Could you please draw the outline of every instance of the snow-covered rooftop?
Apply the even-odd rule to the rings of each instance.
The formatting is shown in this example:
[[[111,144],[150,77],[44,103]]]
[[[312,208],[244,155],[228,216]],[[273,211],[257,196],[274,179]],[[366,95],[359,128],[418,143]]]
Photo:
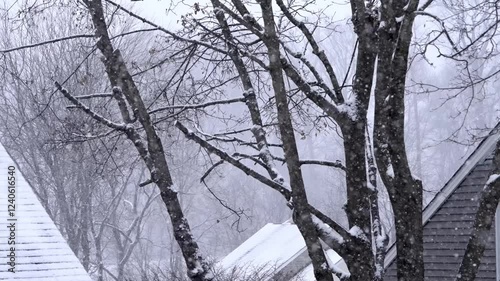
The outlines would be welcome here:
[[[236,266],[240,267],[260,269],[261,267],[271,266],[278,269],[294,257],[306,250],[305,243],[296,225],[290,223],[276,224],[269,223],[262,228],[219,262],[220,266],[225,269],[230,269]]]
[[[340,256],[334,251],[330,249],[329,248],[326,252],[328,261],[330,266],[334,266],[337,271],[348,274],[348,270],[347,266]],[[295,276],[290,280],[293,281],[314,281],[316,280],[314,274],[314,269],[311,262],[307,267],[302,270]],[[339,280],[335,275],[334,278],[335,281],[339,281]]]
[[[241,269],[240,274],[251,274],[257,271],[270,270],[277,272],[306,251],[306,247],[305,242],[296,225],[291,223],[286,222],[281,224],[267,224],[219,262],[219,267],[226,271],[235,269],[233,268]],[[300,272],[291,280],[302,281],[311,281],[315,280],[311,263]],[[339,255],[334,250],[326,250],[327,256],[331,265],[345,264]],[[339,267],[344,269],[345,265]],[[348,268],[345,268],[346,273]]]
[[[34,193],[31,187],[22,175],[15,163],[0,143],[0,230],[0,276],[0,280],[23,281],[91,281],[89,276],[62,236]],[[15,201],[8,202],[8,166],[15,166]],[[11,247],[15,247],[15,273],[10,272],[8,263],[10,259],[7,255],[11,253]],[[13,221],[15,225],[15,244],[8,244],[8,239],[11,233],[8,227]],[[8,207],[11,202],[15,204],[14,217],[9,216]],[[7,219],[16,218],[16,221]]]

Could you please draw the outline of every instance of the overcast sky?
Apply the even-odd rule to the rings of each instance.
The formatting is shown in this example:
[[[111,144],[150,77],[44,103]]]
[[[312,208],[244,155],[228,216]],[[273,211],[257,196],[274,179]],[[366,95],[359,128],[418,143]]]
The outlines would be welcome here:
[[[200,0],[188,0],[182,1],[184,3],[178,3],[181,1],[162,0],[144,0],[140,1],[122,0],[118,0],[124,6],[133,8],[134,11],[143,16],[154,21],[156,23],[168,28],[174,28],[181,15],[185,14],[192,11],[192,7],[197,1],[201,6],[206,5],[210,1]],[[343,19],[350,15],[350,9],[347,1],[339,0],[335,1],[317,0],[315,5],[310,9],[315,10],[324,7],[326,15],[334,17],[337,21]],[[295,1],[299,3],[303,1]],[[277,7],[274,11],[278,11]]]

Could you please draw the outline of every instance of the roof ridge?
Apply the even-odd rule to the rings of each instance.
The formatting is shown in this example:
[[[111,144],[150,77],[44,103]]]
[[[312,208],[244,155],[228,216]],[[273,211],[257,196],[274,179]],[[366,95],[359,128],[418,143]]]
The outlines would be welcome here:
[[[478,163],[486,157],[488,152],[492,149],[500,139],[500,122],[498,122],[483,139],[474,150],[460,166],[429,203],[423,209],[423,225],[424,227],[429,220],[437,211],[440,207],[450,196],[458,188],[460,184],[470,172],[476,167]],[[396,245],[394,241],[388,249],[384,264],[387,269],[396,257]]]

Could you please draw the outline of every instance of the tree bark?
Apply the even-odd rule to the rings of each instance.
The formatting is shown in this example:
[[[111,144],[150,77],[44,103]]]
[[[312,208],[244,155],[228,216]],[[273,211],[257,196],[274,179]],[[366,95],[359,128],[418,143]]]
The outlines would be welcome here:
[[[275,29],[275,25],[271,0],[261,0],[259,2],[263,15],[265,35],[266,39],[265,42],[268,52],[270,73],[277,107],[279,128],[289,174],[292,193],[293,218],[304,238],[309,255],[312,261],[315,276],[318,281],[333,281],[333,276],[329,267],[309,210],[307,196],[303,181],[299,158],[290,112],[288,106],[288,101],[286,89],[283,77],[283,69],[281,65],[281,59],[280,44]]]
[[[380,21],[385,23],[378,30],[378,37],[377,79],[375,91],[375,116],[374,139],[376,161],[382,179],[388,191],[394,214],[396,233],[397,259],[397,275],[399,280],[412,281],[424,281],[422,206],[422,185],[421,181],[413,177],[408,162],[404,137],[405,129],[404,119],[405,115],[405,88],[409,48],[412,38],[412,28],[415,16],[413,12],[418,8],[418,1],[410,0],[405,8],[402,2],[382,2],[382,6],[388,5],[386,9],[381,9]]]
[[[480,194],[480,198],[478,202],[479,206],[475,218],[472,233],[469,239],[463,259],[456,278],[457,281],[475,281],[478,270],[480,266],[484,251],[488,242],[488,238],[490,234],[491,227],[495,219],[496,212],[500,198],[500,142],[497,143],[493,163],[493,169],[488,180]],[[496,225],[497,229],[500,226]]]
[[[165,156],[161,140],[157,134],[143,101],[119,51],[114,49],[108,33],[101,0],[90,0],[85,1],[90,13],[96,30],[95,34],[98,39],[97,46],[104,57],[103,62],[105,66],[107,75],[112,87],[114,95],[123,94],[134,115],[144,130],[146,138],[145,146],[141,137],[129,123],[124,131],[128,138],[132,141],[149,170],[151,175],[151,179],[158,187],[163,201],[168,211],[173,229],[175,239],[180,248],[187,266],[189,278],[193,281],[209,281],[214,279],[207,263],[201,256],[198,245],[191,233],[190,227],[181,207],[177,193],[173,188],[173,183]],[[126,117],[127,111],[122,110],[123,103],[119,104],[123,121],[136,121]]]

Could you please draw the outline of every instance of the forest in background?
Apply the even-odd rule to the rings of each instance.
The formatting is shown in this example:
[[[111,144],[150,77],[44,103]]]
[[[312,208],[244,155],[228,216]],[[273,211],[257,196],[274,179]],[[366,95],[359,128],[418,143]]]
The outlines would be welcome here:
[[[183,280],[186,270],[183,255],[175,241],[168,212],[156,187],[149,183],[152,171],[127,139],[126,133],[106,127],[62,94],[65,89],[98,114],[112,121],[123,113],[115,96],[117,90],[106,77],[105,56],[96,42],[95,22],[89,14],[88,7],[93,1],[47,1],[40,3],[6,1],[2,10],[1,31],[0,140],[18,162],[43,204],[86,269],[99,280]],[[181,206],[203,255],[212,263],[229,252],[268,222],[280,223],[293,216],[282,195],[231,165],[223,164],[204,147],[186,138],[192,131],[260,173],[267,173],[259,159],[258,141],[252,139],[252,116],[241,97],[246,91],[239,81],[240,75],[227,56],[201,44],[191,44],[185,38],[207,42],[222,49],[225,43],[217,26],[211,3],[183,3],[187,12],[170,28],[172,35],[131,15],[104,0],[102,6],[113,46],[119,50],[142,98],[163,146],[169,169]],[[497,124],[500,97],[497,93],[496,35],[487,33],[493,19],[487,18],[472,28],[469,21],[477,15],[457,12],[452,0],[433,4],[431,12],[451,21],[445,25],[430,16],[417,17],[413,29],[404,97],[404,136],[406,153],[413,176],[423,181],[424,205],[430,201],[478,143]],[[345,171],[341,167],[345,160],[342,132],[337,123],[306,97],[295,81],[287,81],[288,105],[300,159],[327,161],[326,165],[304,165],[301,169],[309,203],[347,229],[351,227],[344,210],[347,197]],[[305,21],[336,71],[347,101],[352,97],[358,40],[349,19],[335,19],[312,1],[299,2],[291,1],[295,17]],[[230,25],[243,51],[252,50],[257,58],[246,61],[255,88],[267,145],[284,183],[289,181],[278,120],[272,78],[258,60],[266,61],[262,44],[234,20]],[[315,57],[303,35],[277,11],[280,35],[292,50],[289,55],[302,52],[307,59],[293,61],[294,67],[307,79],[319,78],[311,70],[323,67],[321,58]],[[395,236],[393,216],[387,193],[383,188],[378,198],[381,219],[392,242]],[[366,115],[367,125],[372,131],[374,124],[374,102],[370,101]],[[456,45],[451,47],[445,36],[437,36],[445,26]],[[457,59],[442,54],[453,53],[455,46],[467,54]],[[193,130],[185,134],[173,125],[176,120]],[[377,177],[378,186],[383,186],[382,178]],[[55,82],[62,84],[64,89],[53,86]],[[454,27],[462,21],[463,29]],[[329,77],[322,71],[318,76]]]

